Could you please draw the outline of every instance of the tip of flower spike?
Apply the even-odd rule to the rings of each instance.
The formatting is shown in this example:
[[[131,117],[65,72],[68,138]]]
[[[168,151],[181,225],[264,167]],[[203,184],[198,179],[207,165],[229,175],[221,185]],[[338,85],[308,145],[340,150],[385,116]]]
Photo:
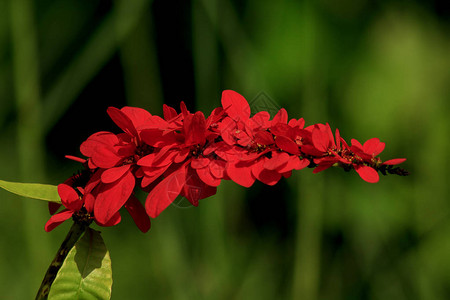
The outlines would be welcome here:
[[[408,176],[410,173],[406,170],[402,168],[398,167],[394,167],[394,165],[387,165],[383,164],[377,169],[384,175],[391,174],[395,175],[404,176]]]

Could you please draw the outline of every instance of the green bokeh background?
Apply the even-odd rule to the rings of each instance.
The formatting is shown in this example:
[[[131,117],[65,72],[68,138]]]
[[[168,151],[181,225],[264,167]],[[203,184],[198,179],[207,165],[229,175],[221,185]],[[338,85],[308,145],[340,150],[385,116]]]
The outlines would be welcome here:
[[[2,0],[0,6],[0,179],[58,184],[77,170],[77,164],[63,159],[64,154],[79,155],[77,147],[89,135],[98,130],[117,130],[105,114],[108,106],[135,105],[160,115],[163,102],[176,105],[183,99],[191,108],[209,111],[220,104],[222,89],[233,89],[244,95],[256,109],[263,103],[286,108],[291,117],[304,117],[308,124],[329,122],[332,128],[339,128],[344,139],[356,138],[361,141],[377,136],[387,144],[382,159],[407,157],[404,167],[413,173],[408,177],[389,176],[372,185],[363,181],[355,174],[332,169],[314,176],[310,170],[299,171],[273,188],[258,184],[248,190],[227,181],[220,186],[217,195],[201,201],[199,208],[187,208],[184,201],[170,207],[157,218],[148,234],[140,233],[125,213],[119,226],[100,229],[111,254],[113,267],[113,299],[450,299],[449,141],[450,57],[449,12],[445,2],[344,0],[294,1],[257,1],[195,0],[189,1],[107,0]],[[69,221],[48,234],[42,229],[49,216],[45,202],[20,198],[1,190],[0,229],[1,234],[0,265],[1,299],[30,299],[34,296],[49,264],[70,226]]]

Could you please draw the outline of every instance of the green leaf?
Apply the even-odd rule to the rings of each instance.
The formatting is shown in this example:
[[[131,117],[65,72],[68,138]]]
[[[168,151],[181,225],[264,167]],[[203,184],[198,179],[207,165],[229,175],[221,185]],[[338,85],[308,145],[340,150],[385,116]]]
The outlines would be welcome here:
[[[53,283],[49,295],[49,300],[76,299],[110,299],[111,295],[112,279],[111,259],[108,251],[99,232],[92,229],[88,228],[83,236],[75,245],[71,250],[66,258]]]
[[[58,194],[57,186],[45,184],[29,183],[11,182],[0,180],[0,187],[12,193],[22,196],[35,199],[43,200],[51,202],[61,203],[61,200]]]

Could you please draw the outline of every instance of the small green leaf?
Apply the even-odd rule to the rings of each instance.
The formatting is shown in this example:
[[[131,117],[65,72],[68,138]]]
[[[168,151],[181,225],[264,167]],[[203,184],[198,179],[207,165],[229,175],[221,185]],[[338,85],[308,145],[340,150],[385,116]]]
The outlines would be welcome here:
[[[112,279],[111,259],[108,251],[99,232],[92,229],[88,228],[83,236],[75,245],[71,250],[66,258],[53,283],[49,295],[49,300],[76,299],[110,299],[111,295]]]
[[[61,203],[61,200],[58,194],[57,186],[45,184],[29,183],[11,182],[0,180],[0,187],[12,193],[25,197],[47,201],[52,202]]]

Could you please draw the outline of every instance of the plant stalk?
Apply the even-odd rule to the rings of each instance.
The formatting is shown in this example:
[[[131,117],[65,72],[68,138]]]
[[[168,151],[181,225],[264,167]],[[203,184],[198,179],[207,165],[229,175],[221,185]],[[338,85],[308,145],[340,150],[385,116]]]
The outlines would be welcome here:
[[[85,231],[88,226],[85,222],[74,222],[59,249],[57,252],[55,257],[48,268],[35,299],[38,300],[47,299],[52,284],[56,276],[69,252]]]

